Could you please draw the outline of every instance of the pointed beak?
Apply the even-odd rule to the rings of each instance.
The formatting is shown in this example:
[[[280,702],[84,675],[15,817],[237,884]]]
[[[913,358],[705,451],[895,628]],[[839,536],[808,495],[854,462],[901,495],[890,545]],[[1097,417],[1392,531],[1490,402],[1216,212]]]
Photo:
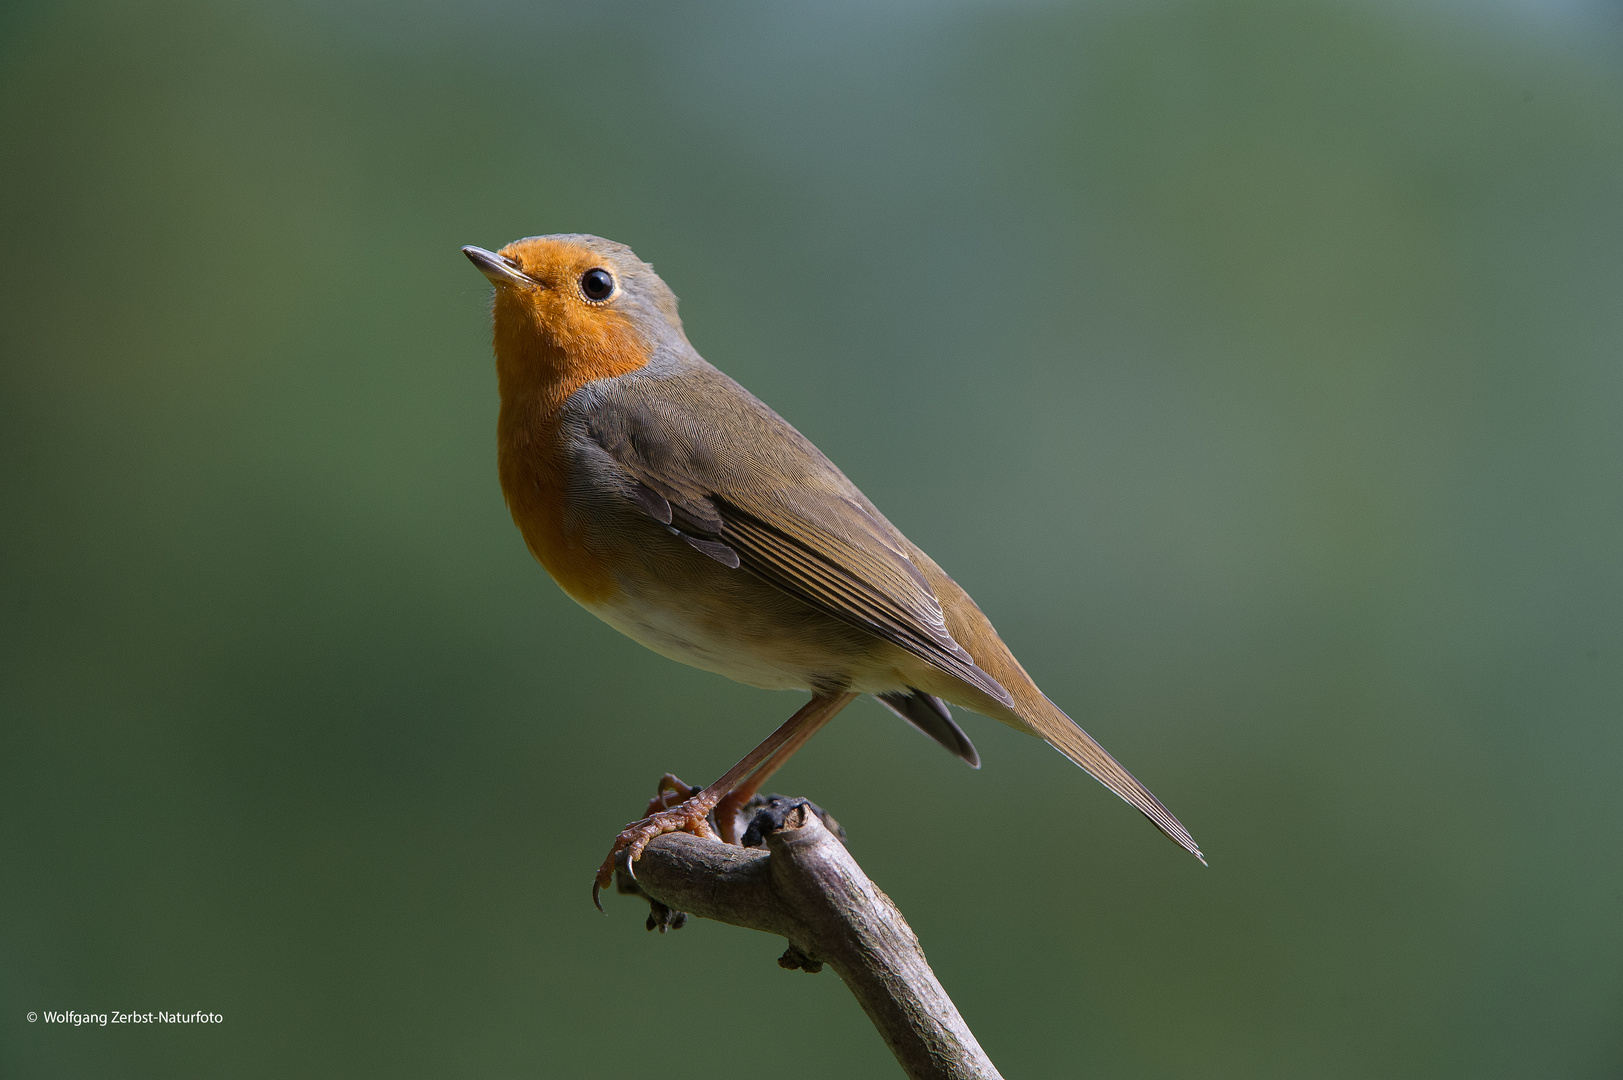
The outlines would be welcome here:
[[[539,283],[519,271],[513,264],[494,252],[475,246],[464,246],[461,250],[481,273],[489,279],[493,285],[519,285],[529,287],[537,287]]]

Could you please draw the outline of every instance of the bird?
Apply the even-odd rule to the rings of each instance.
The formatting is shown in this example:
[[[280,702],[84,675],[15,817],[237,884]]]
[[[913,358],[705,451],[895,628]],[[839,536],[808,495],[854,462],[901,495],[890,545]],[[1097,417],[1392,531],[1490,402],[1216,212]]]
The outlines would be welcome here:
[[[652,837],[679,830],[736,844],[741,807],[810,737],[857,697],[867,693],[974,768],[979,755],[951,713],[955,705],[1043,738],[1205,864],[1199,844],[1164,805],[1040,690],[966,591],[905,535],[806,437],[746,389],[703,359],[687,338],[674,293],[650,266],[621,244],[583,233],[520,238],[494,251],[470,245],[461,250],[494,287],[491,325],[498,389],[498,471],[505,502],[529,550],[569,597],[611,626],[662,656],[757,687],[810,691],[809,701],[713,784],[692,789],[667,773],[646,817],[625,826],[593,879],[593,901],[620,865],[629,872]]]

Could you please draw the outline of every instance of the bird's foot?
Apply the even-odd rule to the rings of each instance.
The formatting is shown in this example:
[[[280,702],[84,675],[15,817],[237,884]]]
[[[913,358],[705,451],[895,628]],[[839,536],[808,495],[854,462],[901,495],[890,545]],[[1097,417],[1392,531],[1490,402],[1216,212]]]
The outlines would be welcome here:
[[[639,821],[628,824],[616,839],[610,853],[598,870],[592,892],[593,903],[602,911],[599,893],[613,882],[616,868],[622,853],[626,853],[622,870],[635,881],[634,865],[648,843],[657,836],[673,832],[688,832],[703,838],[720,840],[707,818],[719,797],[707,797],[700,792],[689,796],[677,804],[651,813]],[[671,793],[664,791],[667,779],[680,785],[679,780],[669,774],[661,782],[661,792],[652,803],[657,805]]]
[[[648,901],[651,911],[645,923],[648,930],[662,933],[683,927],[687,919],[686,913],[673,910],[646,894],[629,871],[629,867],[622,869],[617,866],[615,876],[616,891],[622,895],[640,896]],[[649,800],[645,813],[645,817],[673,808],[685,800],[698,794],[703,789],[686,783],[672,773],[665,773],[660,780],[654,797]]]
[[[673,808],[688,799],[699,794],[702,789],[696,786],[689,785],[673,774],[665,773],[658,784],[655,796],[649,800],[645,813],[645,818],[661,811]]]

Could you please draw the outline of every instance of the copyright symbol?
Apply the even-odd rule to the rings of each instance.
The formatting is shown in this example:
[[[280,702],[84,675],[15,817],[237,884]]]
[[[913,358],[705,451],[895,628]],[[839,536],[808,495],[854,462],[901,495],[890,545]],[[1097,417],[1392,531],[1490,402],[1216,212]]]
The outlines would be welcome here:
[[[37,1017],[37,1013],[31,1011],[27,1014],[27,1018],[30,1023],[36,1022]]]

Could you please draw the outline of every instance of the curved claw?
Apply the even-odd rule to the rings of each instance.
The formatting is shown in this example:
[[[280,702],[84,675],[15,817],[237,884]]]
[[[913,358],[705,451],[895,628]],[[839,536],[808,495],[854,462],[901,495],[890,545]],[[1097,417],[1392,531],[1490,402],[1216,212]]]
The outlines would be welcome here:
[[[592,888],[592,901],[599,911],[607,914],[600,900],[600,892],[612,883],[615,866],[616,857],[619,853],[620,847],[617,843],[615,848],[596,873]]]
[[[669,832],[684,831],[710,839],[719,839],[706,820],[717,799],[703,799],[696,793],[677,806],[652,813],[643,819],[629,824],[616,839],[608,857],[599,869],[593,885],[593,903],[602,911],[599,894],[612,881],[620,853],[625,852],[625,872],[632,881],[636,881],[634,865],[651,839]]]

